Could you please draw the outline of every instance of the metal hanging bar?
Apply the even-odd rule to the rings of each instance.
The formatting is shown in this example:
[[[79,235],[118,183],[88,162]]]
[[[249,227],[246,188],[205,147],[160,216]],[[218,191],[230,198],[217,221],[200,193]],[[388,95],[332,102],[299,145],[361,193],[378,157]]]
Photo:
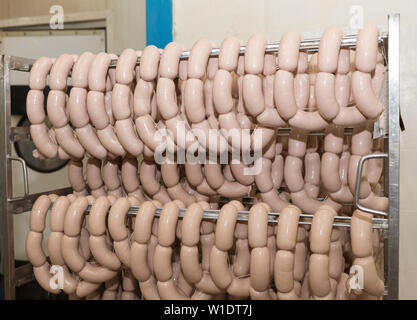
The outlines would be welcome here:
[[[338,227],[350,227],[351,217],[347,216],[335,216],[333,226]],[[374,229],[387,229],[388,225],[387,224],[388,220],[381,218],[373,218],[372,220]],[[217,220],[220,210],[212,209],[204,210],[203,217],[204,219],[213,220]],[[299,225],[311,225],[314,214],[300,214],[300,218]],[[278,219],[281,213],[271,212],[268,215],[268,223],[278,223]],[[242,221],[247,221],[249,217],[249,211],[238,211],[237,220]],[[128,215],[136,215],[140,207],[141,206],[130,206],[128,211]],[[183,218],[186,212],[187,208],[179,208],[179,218]],[[159,217],[161,214],[163,208],[156,208],[155,217]],[[89,212],[91,209],[91,205],[88,205],[86,212]]]
[[[303,51],[313,52],[317,52],[319,47],[320,42],[320,38],[314,38],[310,39],[302,40],[300,44],[300,50]],[[357,35],[348,35],[342,38],[341,44],[341,48],[355,48]],[[274,43],[267,44],[265,50],[266,53],[277,53],[279,50],[279,42],[272,42]],[[211,57],[215,57],[219,56],[220,48],[212,48],[210,55]],[[381,45],[388,36],[388,33],[380,33],[378,41]],[[182,52],[180,59],[188,59],[190,55],[190,49]],[[115,67],[117,63],[117,59],[113,59],[115,60],[111,60],[110,67]],[[240,54],[245,54],[246,46],[240,46]],[[140,57],[137,58],[137,64],[140,64]]]

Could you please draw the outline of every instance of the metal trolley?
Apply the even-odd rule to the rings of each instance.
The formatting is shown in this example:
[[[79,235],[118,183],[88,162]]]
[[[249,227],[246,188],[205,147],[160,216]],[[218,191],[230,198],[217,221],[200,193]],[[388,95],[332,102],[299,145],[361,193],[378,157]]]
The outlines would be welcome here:
[[[10,70],[29,72],[35,60],[5,55],[1,55],[0,66],[0,157],[0,198],[1,202],[0,221],[0,239],[1,269],[4,279],[5,295],[6,299],[15,299],[15,288],[34,279],[31,263],[15,268],[13,215],[30,210],[34,201],[42,194],[53,193],[63,195],[73,192],[71,188],[64,188],[36,194],[29,193],[26,163],[23,159],[11,156],[11,143],[30,137],[28,128],[16,127],[11,127],[11,107]],[[380,35],[380,41],[388,67],[388,84],[385,88],[388,95],[388,109],[386,113],[386,121],[379,133],[384,137],[386,154],[373,154],[363,157],[360,162],[358,170],[358,177],[360,178],[363,162],[371,158],[380,157],[387,158],[384,168],[384,193],[389,199],[389,213],[378,212],[360,206],[358,202],[358,191],[355,196],[355,205],[362,210],[384,216],[383,218],[373,218],[373,227],[382,229],[384,238],[384,265],[385,299],[398,299],[399,289],[399,155],[400,124],[399,101],[400,76],[399,69],[399,41],[400,37],[399,28],[400,18],[399,14],[389,14],[388,19],[388,33]],[[13,197],[12,190],[12,160],[20,163],[23,169],[24,193],[23,197]],[[302,41],[301,49],[311,52],[317,51],[320,39],[309,39]],[[334,226],[350,227],[350,217],[336,217]],[[356,43],[356,36],[346,36],[342,42],[342,47],[354,47]],[[217,219],[218,210],[207,210],[203,216],[208,219]],[[300,220],[300,224],[311,224],[312,215],[303,214]],[[272,43],[267,46],[266,51],[276,53],[279,49],[279,43]],[[238,214],[240,220],[248,220],[248,211],[243,211]],[[271,213],[269,218],[270,222],[275,222],[280,213]],[[288,135],[289,130],[285,128],[278,130],[278,135]],[[184,59],[188,58],[189,52],[184,51],[182,55]],[[134,215],[138,208],[131,207],[130,213]],[[212,55],[218,55],[219,49],[212,49]],[[324,132],[314,132],[313,135],[322,135]],[[246,49],[241,46],[241,54]],[[345,133],[350,134],[349,128]],[[111,66],[116,65],[113,60]],[[357,185],[361,182],[357,178]],[[182,210],[180,216],[184,215]]]

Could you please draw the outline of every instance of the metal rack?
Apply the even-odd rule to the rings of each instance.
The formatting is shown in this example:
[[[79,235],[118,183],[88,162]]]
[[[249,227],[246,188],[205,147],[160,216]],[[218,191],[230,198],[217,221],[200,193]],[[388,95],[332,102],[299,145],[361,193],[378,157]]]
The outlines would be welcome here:
[[[25,128],[11,127],[10,70],[29,72],[34,61],[30,59],[1,55],[0,64],[0,175],[0,196],[1,204],[0,219],[1,235],[0,239],[1,269],[4,276],[5,295],[6,299],[14,299],[16,287],[33,280],[32,268],[29,263],[20,267],[15,268],[13,215],[30,210],[35,200],[42,194],[54,193],[60,195],[71,193],[71,188],[66,188],[35,194],[29,194],[26,165],[25,160],[11,156],[11,143],[29,137],[29,131]],[[385,230],[384,234],[385,238],[384,267],[386,290],[385,299],[398,299],[399,245],[399,140],[400,136],[399,113],[399,30],[400,14],[389,14],[388,19],[388,33],[381,35],[379,40],[386,60],[389,64],[388,77],[388,89],[387,133],[384,137],[387,161],[384,170],[385,192],[389,199],[389,208],[388,217],[373,219],[373,227]],[[12,161],[18,161],[22,165],[25,189],[22,197],[13,198],[12,191]],[[318,51],[319,39],[302,40],[301,49],[311,52]],[[338,216],[335,220],[334,226],[350,227],[350,217]],[[342,47],[354,48],[356,44],[356,35],[344,37]],[[208,219],[216,219],[219,210],[207,210],[203,216]],[[311,224],[312,215],[302,214],[300,220],[300,224]],[[278,52],[279,43],[268,44],[266,51],[271,52]],[[241,211],[237,218],[241,220],[248,220],[248,211]],[[280,213],[270,213],[269,218],[270,222],[276,222]],[[289,129],[278,129],[278,135],[288,135]],[[189,51],[184,51],[181,57],[185,59],[189,56]],[[135,214],[138,207],[132,207],[128,213]],[[218,48],[214,48],[211,55],[218,56]],[[351,129],[346,129],[345,134],[351,134]],[[322,132],[314,132],[313,135],[322,135]],[[368,209],[361,207],[363,211],[373,212]],[[184,210],[180,210],[180,216],[184,215]],[[241,47],[241,54],[246,48]],[[115,60],[110,66],[115,66]],[[361,164],[368,159],[362,159]],[[155,213],[160,214],[160,210]]]

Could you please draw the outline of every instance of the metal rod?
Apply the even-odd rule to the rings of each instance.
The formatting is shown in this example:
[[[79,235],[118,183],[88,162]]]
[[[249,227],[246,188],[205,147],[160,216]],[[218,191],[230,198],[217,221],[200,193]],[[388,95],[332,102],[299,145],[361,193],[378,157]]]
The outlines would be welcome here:
[[[12,142],[16,142],[22,140],[31,140],[29,127],[12,127],[11,130],[10,139]],[[287,127],[283,128],[278,128],[277,131],[277,136],[289,136],[291,131],[291,128]],[[307,134],[310,136],[324,136],[325,134],[325,130],[320,130],[318,131],[312,131]],[[344,128],[344,135],[347,136],[351,136],[353,132],[353,128],[349,127],[345,127],[347,128]]]
[[[14,70],[23,71],[29,72],[35,60],[21,57],[11,57],[10,64],[10,70]],[[320,42],[320,38],[314,38],[310,39],[302,40],[300,44],[300,50],[302,51],[317,52],[319,47]],[[357,35],[348,35],[343,38],[341,44],[341,48],[356,48],[356,39]],[[274,42],[266,45],[265,52],[270,53],[277,53],[279,50],[279,42]],[[378,38],[378,42],[382,45],[389,35],[386,33],[381,33]],[[214,57],[219,56],[220,48],[213,48],[211,51],[210,56]],[[190,49],[182,52],[180,59],[188,59],[190,55]],[[108,67],[116,67],[117,59],[113,59]],[[240,54],[245,54],[245,46],[240,46]],[[140,64],[140,57],[138,57],[137,64]]]
[[[300,44],[300,50],[302,51],[317,52],[319,47],[320,42],[320,38],[313,38],[311,39],[302,40]],[[356,48],[356,39],[357,35],[348,35],[343,38],[341,42],[341,48]],[[268,53],[277,53],[279,50],[279,42],[275,42],[266,45],[265,52]],[[220,48],[212,48],[210,55],[212,57],[217,57],[220,52]],[[190,55],[190,49],[182,52],[180,59],[188,59]],[[382,43],[387,36],[387,33],[381,33],[378,40],[379,43]],[[246,46],[240,46],[240,54],[245,54]],[[111,61],[110,67],[115,67],[117,63],[117,59]],[[140,57],[137,58],[137,64],[140,64]]]
[[[333,226],[338,227],[350,227],[351,217],[347,216],[335,216]],[[212,209],[204,210],[203,217],[205,219],[213,220],[217,220],[220,210]],[[378,229],[386,229],[388,220],[379,218],[373,218],[373,228]],[[314,214],[300,214],[300,219],[299,224],[306,225],[311,225]],[[273,223],[278,223],[278,219],[281,214],[276,212],[272,212],[268,214],[268,222]],[[249,217],[249,211],[238,211],[237,220],[242,221],[247,221]],[[136,215],[140,207],[141,206],[131,206],[128,211],[128,215]],[[180,208],[178,216],[179,218],[183,218],[186,212],[187,208]],[[162,208],[157,208],[155,212],[155,216],[157,217],[161,216]],[[86,210],[88,213],[91,209],[91,205],[89,205]]]
[[[400,115],[399,113],[400,109],[400,14],[390,14],[389,21],[388,59],[389,63],[388,88],[388,164],[389,172],[384,174],[389,181],[388,190],[389,204],[388,235],[387,242],[384,247],[386,248],[385,259],[386,284],[388,289],[387,299],[398,299],[399,295],[399,202],[399,178],[400,152],[400,127],[399,123]]]
[[[365,162],[366,161],[370,159],[384,158],[388,158],[388,154],[370,154],[362,157],[361,158],[359,162],[357,172],[355,186],[355,206],[360,210],[369,213],[377,215],[388,216],[388,213],[383,211],[373,209],[362,206],[359,201],[359,197],[360,187],[362,176],[363,166]]]
[[[12,214],[20,214],[24,212],[30,211],[36,199],[42,195],[55,194],[59,196],[61,196],[69,194],[73,192],[72,188],[70,187],[66,187],[58,189],[50,190],[43,192],[33,194],[29,194],[25,199],[18,200],[12,201],[14,202],[9,202],[9,212]]]

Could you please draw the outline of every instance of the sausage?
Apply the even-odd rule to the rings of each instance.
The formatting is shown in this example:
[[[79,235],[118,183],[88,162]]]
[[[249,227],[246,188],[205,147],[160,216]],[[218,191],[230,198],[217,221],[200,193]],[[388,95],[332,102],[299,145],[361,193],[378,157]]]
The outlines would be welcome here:
[[[246,73],[254,75],[262,73],[264,68],[264,54],[267,41],[263,34],[258,33],[251,36],[247,44],[245,53],[244,64]]]
[[[136,52],[132,49],[127,48],[123,51],[117,60],[115,78],[117,83],[128,85],[133,81],[134,74],[133,70],[135,69],[138,56]]]
[[[291,251],[295,248],[298,225],[299,215],[300,217],[301,212],[299,208],[293,205],[287,205],[281,212],[279,218],[277,233],[276,238],[276,244],[279,249]]]
[[[132,273],[139,282],[139,286],[144,297],[148,300],[159,299],[159,295],[156,286],[155,278],[152,274],[152,271],[148,262],[149,254],[154,251],[146,244],[155,236],[151,236],[152,225],[156,208],[154,203],[146,200],[140,207],[136,216],[134,230],[134,242],[132,243],[130,252],[131,266]]]
[[[376,64],[377,60],[378,46],[378,39],[379,33],[377,27],[374,25],[368,24],[358,31],[356,47],[355,58],[355,66],[358,71],[365,73],[370,73],[374,71]]]
[[[42,90],[45,88],[46,84],[46,79],[49,72],[52,66],[52,59],[42,56],[36,60],[32,66],[31,71],[29,77],[29,85],[30,89],[43,91]]]
[[[119,270],[121,265],[119,260],[116,254],[111,250],[107,247],[106,242],[106,235],[105,237],[106,229],[107,213],[111,205],[109,201],[106,196],[102,196],[97,198],[95,202],[92,206],[90,210],[89,223],[89,230],[90,234],[89,241],[91,252],[97,262],[106,267],[112,270]]]
[[[335,73],[338,65],[339,57],[339,53],[341,42],[343,35],[342,30],[337,26],[333,26],[326,28],[322,35],[320,42],[319,48],[318,61],[318,71],[326,73]]]
[[[360,71],[354,71],[352,74],[352,94],[355,100],[358,110],[368,119],[375,119],[381,114],[384,109],[384,107],[378,100],[372,87],[372,81],[370,73],[364,73]]]
[[[322,254],[313,253],[310,257],[309,270],[309,278],[310,286],[313,296],[315,296],[320,298],[328,296],[332,292],[331,288],[329,274],[329,259],[328,255]]]
[[[209,40],[205,39],[199,39],[193,46],[191,50],[190,55],[188,59],[188,67],[187,65],[188,78],[200,79],[204,76],[206,72],[206,68],[208,61],[210,53],[211,53],[212,45]]]
[[[51,201],[48,196],[42,195],[35,202],[31,211],[30,217],[29,230],[26,241],[26,252],[29,259],[33,266],[34,266],[33,271],[36,279],[41,286],[43,288],[49,292],[57,294],[62,290],[59,288],[53,289],[51,286],[52,274],[50,274],[50,266],[43,251],[42,246],[43,231],[45,227],[45,222],[46,214],[49,208]],[[55,208],[55,210],[62,206],[61,200]],[[67,289],[66,283],[64,283],[64,288]],[[65,210],[65,205],[62,209]]]
[[[295,72],[297,68],[298,64],[298,60],[299,48],[301,39],[301,35],[295,30],[291,30],[284,33],[280,40],[280,47],[278,53],[278,65],[279,69],[286,70],[290,72]]]
[[[330,236],[332,229],[334,218],[337,215],[334,209],[328,206],[321,206],[319,210],[314,214],[310,235],[310,247],[313,252],[323,254],[328,254],[330,247]]]
[[[113,244],[116,254],[122,263],[128,267],[130,267],[130,249],[129,236],[128,231],[125,225],[126,216],[128,211],[131,204],[128,198],[121,197],[113,204],[110,210],[108,217],[108,224],[109,232],[113,240]]]
[[[179,292],[175,285],[174,280],[173,269],[171,265],[172,251],[171,245],[175,242],[175,232],[177,223],[179,208],[185,205],[179,201],[175,200],[164,205],[162,209],[158,225],[158,241],[153,258],[154,264],[154,269],[157,280],[158,291],[162,299],[188,299],[188,297]]]
[[[26,112],[29,120],[31,124],[39,124],[43,123],[45,119],[44,102],[44,96],[43,91],[40,90],[30,89],[27,95],[26,102]],[[32,69],[33,71],[33,66]]]
[[[159,62],[160,58],[160,54],[159,49],[152,45],[151,46],[147,46],[143,51],[141,57],[141,62],[139,67],[141,80],[142,79],[146,81],[152,81],[156,78],[158,70]]]
[[[81,161],[71,160],[68,166],[68,178],[71,186],[74,191],[79,192],[80,192],[86,189],[86,187],[83,175],[83,164]]]
[[[67,266],[75,272],[79,273],[80,277],[89,282],[96,283],[101,283],[115,276],[116,272],[101,266],[92,265],[91,263],[86,261],[84,257],[80,253],[78,249],[81,231],[81,226],[84,216],[85,211],[88,205],[88,200],[84,197],[78,197],[68,208],[64,223],[64,235],[61,241],[62,255]],[[80,284],[79,284],[76,291],[78,291]]]
[[[240,48],[240,43],[238,39],[234,37],[229,37],[224,39],[222,43],[220,48],[219,59],[219,68],[230,72],[236,70],[237,64]]]
[[[267,247],[267,236],[268,216],[268,212],[266,208],[261,204],[257,204],[251,208],[249,213],[248,228],[248,238],[249,244],[252,248],[263,247]],[[217,231],[216,234],[217,237]]]
[[[67,86],[67,78],[70,71],[74,63],[74,56],[67,54],[61,54],[55,61],[51,68],[49,80],[49,85],[51,90],[57,90],[64,91]]]

